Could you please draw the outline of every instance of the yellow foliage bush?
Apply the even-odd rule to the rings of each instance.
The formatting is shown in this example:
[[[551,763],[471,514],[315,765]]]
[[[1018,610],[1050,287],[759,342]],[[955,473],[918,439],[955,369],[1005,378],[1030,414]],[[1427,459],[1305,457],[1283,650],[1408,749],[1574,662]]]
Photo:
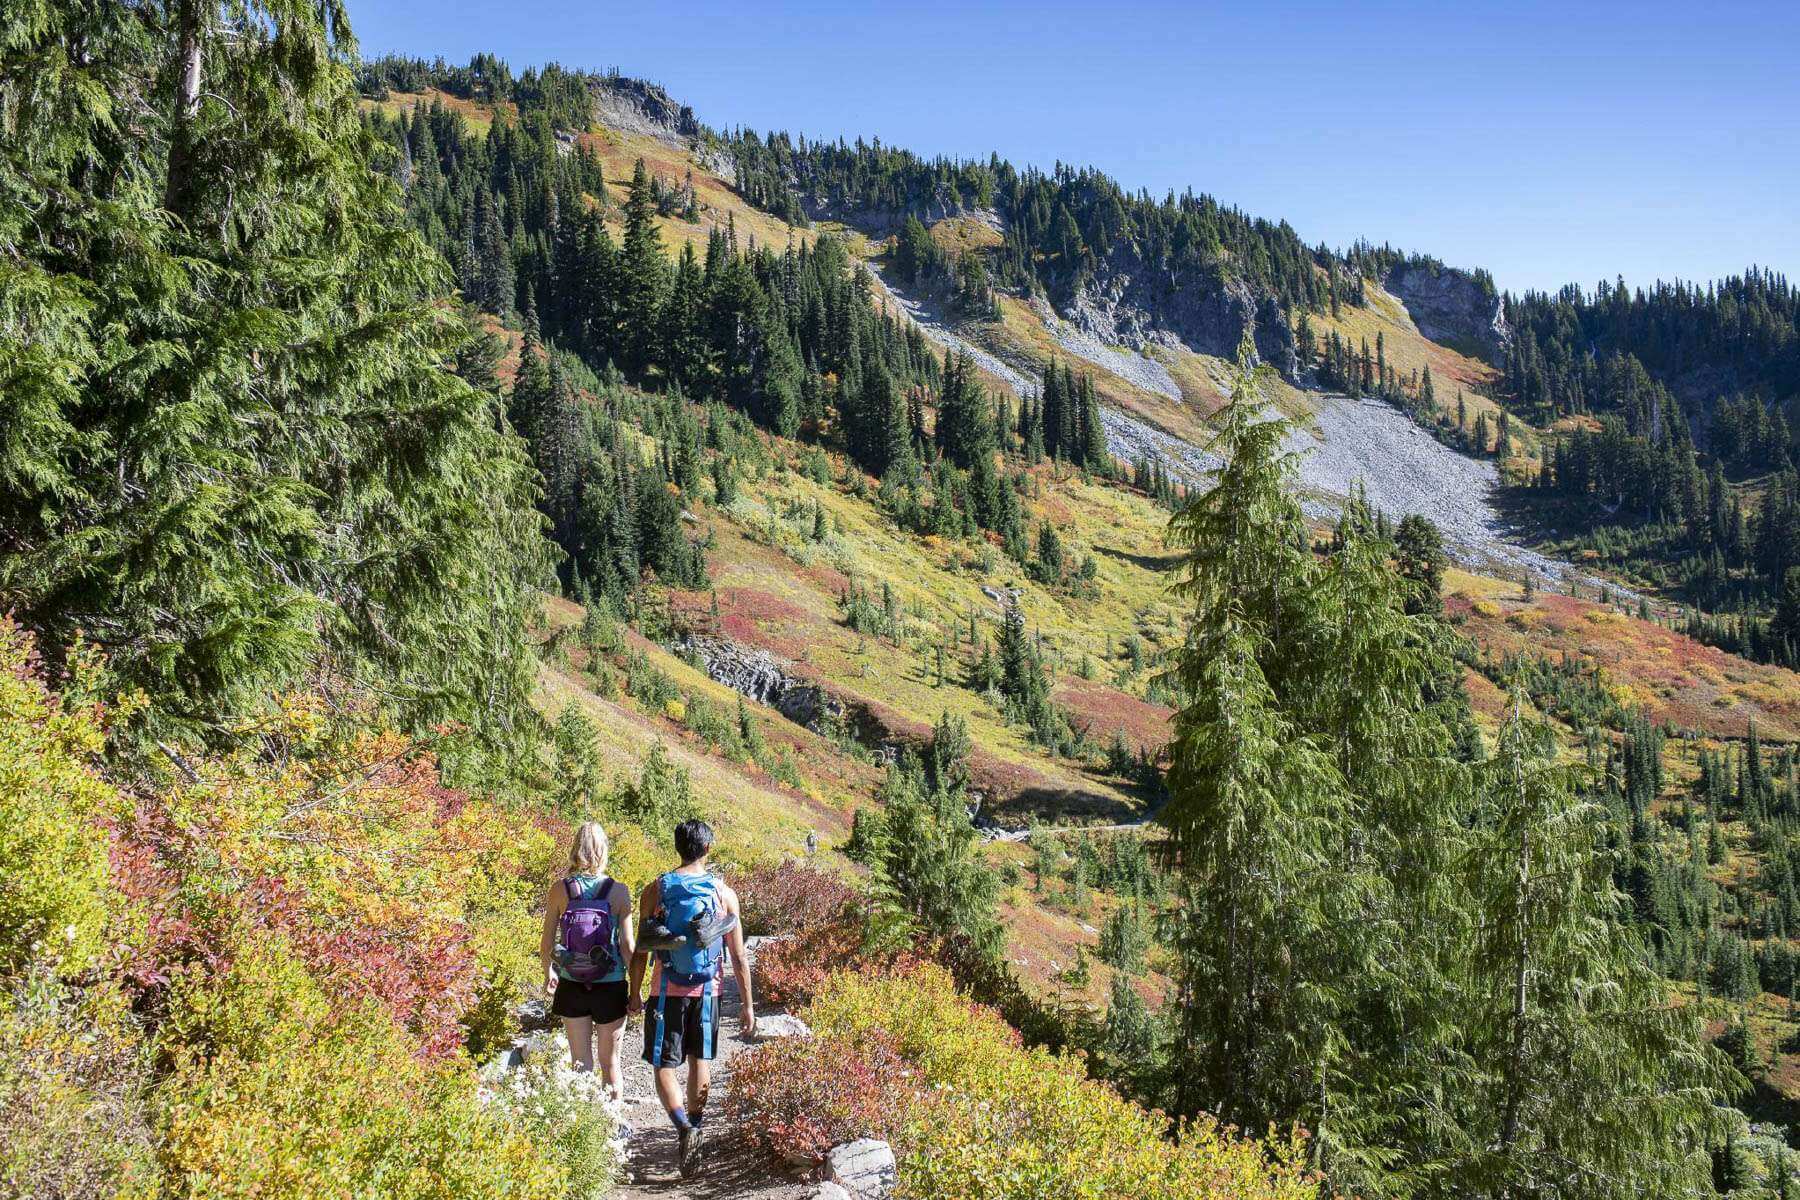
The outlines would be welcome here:
[[[29,638],[8,620],[0,620],[0,974],[16,971],[32,960],[68,975],[91,966],[100,955],[106,912],[107,847],[101,824],[118,806],[118,795],[91,764],[106,740],[102,706],[53,693],[32,668],[33,652]],[[94,663],[79,652],[74,658],[75,696],[92,674]]]
[[[1471,606],[1473,611],[1484,618],[1496,618],[1500,616],[1502,611],[1499,605],[1492,601],[1483,599],[1477,601]]]
[[[457,1064],[421,1062],[385,1014],[372,1011],[302,1028],[279,1026],[280,1052],[252,1057],[231,1047],[208,1059],[187,1061],[161,1090],[162,1157],[169,1183],[192,1197],[306,1197],[310,1200],[351,1200],[376,1195],[395,1200],[468,1200],[560,1196],[566,1188],[560,1165],[503,1117],[481,1104],[471,1075]]]
[[[809,1025],[822,1036],[884,1032],[922,1075],[929,1098],[915,1109],[897,1143],[901,1195],[918,1199],[959,1197],[1010,1200],[1055,1196],[1089,1200],[1203,1200],[1209,1198],[1295,1200],[1316,1195],[1316,1186],[1298,1165],[1298,1145],[1292,1140],[1257,1141],[1239,1137],[1209,1120],[1193,1121],[1172,1140],[1167,1119],[1127,1101],[1111,1088],[1088,1078],[1079,1057],[1026,1048],[1000,1015],[961,996],[946,971],[930,965],[900,976],[839,975],[805,1011]]]
[[[166,779],[134,777],[128,805],[100,772],[107,711],[87,698],[93,670],[79,653],[61,695],[46,683],[26,636],[0,621],[0,1141],[0,1195],[478,1199],[596,1194],[610,1178],[610,1117],[597,1108],[583,1135],[593,1151],[579,1180],[560,1154],[568,1130],[539,1120],[548,1102],[485,1103],[459,1046],[481,966],[498,978],[535,955],[536,926],[529,914],[559,852],[543,823],[443,786],[427,749],[382,727],[373,714],[307,696],[286,698],[211,756],[189,751]],[[79,990],[61,981],[80,971]]]

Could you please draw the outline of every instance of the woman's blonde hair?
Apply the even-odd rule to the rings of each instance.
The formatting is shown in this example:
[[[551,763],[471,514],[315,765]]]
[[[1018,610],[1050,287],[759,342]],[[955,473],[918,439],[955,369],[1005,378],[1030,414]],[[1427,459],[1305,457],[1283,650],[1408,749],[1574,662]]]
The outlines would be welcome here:
[[[569,863],[570,873],[577,875],[601,874],[605,869],[609,859],[609,839],[603,827],[597,822],[590,821],[582,824],[575,833],[571,848]]]

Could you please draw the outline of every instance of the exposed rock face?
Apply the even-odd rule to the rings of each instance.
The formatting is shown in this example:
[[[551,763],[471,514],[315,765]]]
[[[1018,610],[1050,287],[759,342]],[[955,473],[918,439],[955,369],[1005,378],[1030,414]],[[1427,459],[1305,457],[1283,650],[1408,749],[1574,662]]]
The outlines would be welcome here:
[[[915,216],[927,226],[951,217],[974,215],[991,224],[1000,220],[989,210],[968,209],[946,191],[921,205],[903,209],[878,208],[859,206],[836,197],[822,195],[804,188],[800,189],[802,207],[810,221],[838,221],[854,226],[869,236],[878,240],[898,232],[909,216]]]
[[[858,1200],[879,1200],[892,1194],[897,1178],[895,1157],[889,1144],[879,1140],[865,1138],[831,1149],[824,1167],[827,1181],[837,1184]]]
[[[709,677],[748,698],[775,708],[790,720],[815,731],[822,719],[841,720],[846,712],[843,703],[818,686],[794,675],[768,651],[743,646],[723,638],[694,635],[686,639],[681,648],[699,656]]]
[[[1485,359],[1498,360],[1510,345],[1511,335],[1501,302],[1490,282],[1455,268],[1434,268],[1431,264],[1401,263],[1390,270],[1383,287],[1401,301],[1421,333],[1433,341],[1476,349]]]
[[[1210,270],[1182,275],[1161,274],[1141,263],[1134,248],[1122,242],[1066,306],[1065,319],[1099,341],[1140,350],[1151,344],[1176,345],[1230,359],[1246,331],[1252,334],[1259,358],[1291,379],[1297,370],[1297,356],[1291,328],[1273,296],[1258,298],[1246,282]]]
[[[703,130],[690,107],[678,104],[658,85],[619,76],[607,76],[595,80],[590,86],[596,120],[612,129],[654,136],[671,144],[685,146],[689,140],[700,137]]]

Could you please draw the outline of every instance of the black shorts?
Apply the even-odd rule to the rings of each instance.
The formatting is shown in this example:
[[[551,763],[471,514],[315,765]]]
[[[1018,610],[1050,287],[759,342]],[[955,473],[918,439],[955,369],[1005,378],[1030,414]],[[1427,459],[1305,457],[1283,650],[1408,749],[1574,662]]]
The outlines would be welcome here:
[[[598,1024],[610,1024],[623,1018],[626,1014],[628,988],[624,980],[585,983],[559,978],[550,1009],[553,1015],[565,1018],[591,1018]]]
[[[718,982],[714,981],[712,996],[660,996],[653,993],[644,1003],[645,1038],[644,1061],[656,1067],[677,1067],[687,1058],[710,1060],[715,1057],[719,1018]]]

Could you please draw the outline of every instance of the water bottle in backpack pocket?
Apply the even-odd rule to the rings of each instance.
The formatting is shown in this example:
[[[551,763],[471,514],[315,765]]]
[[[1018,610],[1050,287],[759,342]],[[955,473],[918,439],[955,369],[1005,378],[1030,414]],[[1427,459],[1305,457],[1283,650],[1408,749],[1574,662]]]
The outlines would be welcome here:
[[[576,879],[564,880],[569,902],[560,920],[556,959],[560,971],[567,978],[580,984],[603,981],[617,972],[620,965],[615,946],[615,927],[611,910],[605,899],[613,886],[610,878],[604,878],[598,887],[587,889]]]
[[[670,933],[683,938],[682,943],[661,952],[664,979],[676,985],[692,986],[717,978],[723,957],[722,937],[714,933],[707,941],[690,935],[719,927],[722,907],[717,880],[709,875],[670,873],[662,877],[660,888],[663,922]]]

